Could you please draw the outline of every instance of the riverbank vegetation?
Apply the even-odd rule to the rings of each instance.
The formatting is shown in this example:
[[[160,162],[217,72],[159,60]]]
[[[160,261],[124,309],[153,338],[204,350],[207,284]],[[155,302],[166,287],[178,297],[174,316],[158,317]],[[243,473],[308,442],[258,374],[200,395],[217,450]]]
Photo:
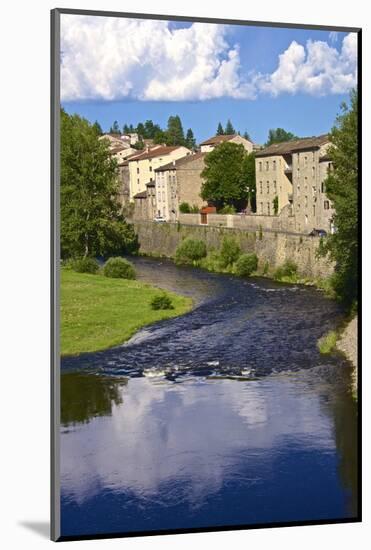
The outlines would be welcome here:
[[[336,232],[328,236],[320,245],[319,254],[324,256],[328,255],[335,263],[335,271],[331,281],[332,287],[336,296],[349,309],[355,310],[358,293],[358,140],[358,96],[355,90],[351,93],[349,106],[343,103],[341,107],[342,113],[337,118],[336,123],[330,134],[331,145],[327,152],[333,163],[333,170],[329,172],[328,176],[325,182],[326,193],[332,203],[335,210],[334,221]]]
[[[162,320],[177,316],[188,312],[192,306],[192,299],[169,292],[165,292],[138,281],[106,277],[101,274],[79,273],[69,269],[61,269],[61,355],[74,355],[85,352],[91,352],[108,348],[122,343],[127,340],[137,331],[144,326]],[[157,296],[167,296],[167,304],[171,303],[171,307],[166,309],[153,309],[151,304]]]
[[[330,330],[330,331],[320,338],[317,344],[319,350],[321,354],[327,354],[331,353],[335,349],[338,338],[338,334],[335,330]]]

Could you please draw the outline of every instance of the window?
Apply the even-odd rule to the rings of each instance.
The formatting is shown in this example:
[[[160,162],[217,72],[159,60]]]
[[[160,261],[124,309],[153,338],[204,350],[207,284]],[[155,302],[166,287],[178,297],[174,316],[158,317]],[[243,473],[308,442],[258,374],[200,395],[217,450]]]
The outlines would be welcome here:
[[[313,217],[315,217],[316,212],[315,205],[313,205]]]
[[[149,171],[152,172],[152,166],[149,166]]]
[[[269,181],[267,181],[267,194],[269,194],[270,190],[269,185]]]
[[[163,190],[162,195],[162,200],[165,201],[165,194]]]
[[[330,201],[326,200],[324,202],[324,210],[329,210],[329,202]]]
[[[262,162],[259,162],[259,171],[262,171]]]
[[[263,185],[261,180],[260,183],[260,194],[263,194]]]
[[[260,213],[263,214],[263,202],[261,202],[260,205]]]
[[[308,157],[306,156],[304,156],[304,166],[307,166],[308,162]]]
[[[267,202],[267,212],[269,216],[270,214],[270,202]]]
[[[305,207],[309,206],[308,205],[308,198],[309,197],[305,196]]]
[[[304,182],[304,187],[306,191],[308,188],[308,180],[306,176],[305,175]]]
[[[323,181],[321,184],[321,192],[324,193],[326,192],[325,188],[325,184]]]
[[[316,167],[312,166],[312,178],[316,177],[315,176],[315,168]]]
[[[300,185],[298,182],[297,187],[297,193],[299,196],[300,192]]]
[[[137,182],[138,186],[140,184],[140,180],[138,177]]]
[[[275,172],[276,168],[276,160],[273,160],[273,169]]]
[[[277,191],[277,183],[275,179],[273,183],[274,193],[278,192]]]
[[[139,167],[137,167],[137,174],[141,173],[140,172]]]
[[[266,171],[270,170],[269,169],[269,161],[266,161]]]
[[[305,215],[305,223],[307,226],[308,222],[308,217],[309,216]]]

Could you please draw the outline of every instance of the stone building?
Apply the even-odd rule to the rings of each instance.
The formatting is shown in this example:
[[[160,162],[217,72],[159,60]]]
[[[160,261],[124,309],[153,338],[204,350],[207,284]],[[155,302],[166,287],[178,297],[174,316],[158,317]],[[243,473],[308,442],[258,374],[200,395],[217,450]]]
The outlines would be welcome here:
[[[274,144],[256,152],[256,193],[257,215],[277,215],[288,205],[291,209],[291,213],[295,218],[295,227],[298,232],[310,232],[313,228],[331,231],[333,227],[332,222],[333,210],[329,201],[325,194],[324,181],[331,166],[331,161],[326,155],[326,151],[329,145],[329,140],[327,135],[307,138]]]
[[[140,192],[145,191],[147,182],[154,181],[154,173],[155,169],[187,155],[191,154],[190,150],[183,146],[157,146],[150,149],[148,149],[130,157],[128,160],[130,177],[130,197],[131,199]]]
[[[237,134],[231,134],[229,135],[218,135],[208,139],[200,144],[200,148],[202,153],[207,153],[213,150],[217,146],[222,143],[226,142],[230,142],[238,144],[242,144],[247,152],[250,153],[252,152],[254,147],[252,141],[248,140]]]
[[[156,202],[155,183],[153,181],[146,183],[146,190],[138,193],[133,197],[134,203],[134,211],[133,216],[134,220],[153,220],[156,215]]]
[[[155,170],[156,198],[156,214],[164,218],[169,221],[176,221],[179,217],[179,206],[183,203],[188,203],[189,206],[201,208],[205,203],[200,196],[202,183],[201,174],[205,166],[204,161],[205,153],[198,153],[189,155],[171,163],[165,165]]]

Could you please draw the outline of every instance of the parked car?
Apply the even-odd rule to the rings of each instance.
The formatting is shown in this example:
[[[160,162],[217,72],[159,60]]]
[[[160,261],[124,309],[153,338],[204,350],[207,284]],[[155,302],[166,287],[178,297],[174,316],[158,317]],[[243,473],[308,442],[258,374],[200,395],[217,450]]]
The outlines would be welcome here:
[[[325,230],[321,229],[313,229],[309,234],[309,236],[312,236],[325,237],[327,236],[327,232]]]
[[[160,223],[166,222],[166,219],[162,216],[155,216],[154,221]]]

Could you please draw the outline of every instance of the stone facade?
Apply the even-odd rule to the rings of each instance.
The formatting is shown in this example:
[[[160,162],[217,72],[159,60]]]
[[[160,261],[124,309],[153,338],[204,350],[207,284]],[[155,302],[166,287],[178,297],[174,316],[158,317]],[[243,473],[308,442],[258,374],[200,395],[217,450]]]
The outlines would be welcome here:
[[[256,192],[257,214],[270,216],[275,214],[273,199],[278,196],[278,213],[288,205],[291,205],[293,215],[295,219],[295,230],[299,233],[308,233],[313,229],[323,229],[329,232],[333,231],[333,219],[334,211],[325,193],[324,182],[331,167],[331,160],[325,155],[330,143],[327,135],[317,137],[301,139],[283,143],[274,144],[256,153]]]
[[[252,152],[254,147],[252,141],[248,140],[237,134],[232,134],[230,135],[225,135],[215,136],[205,141],[200,144],[200,148],[202,153],[207,153],[213,150],[217,146],[222,143],[227,141],[238,144],[242,144],[247,152],[250,153]]]
[[[206,204],[200,195],[203,181],[201,177],[201,174],[205,167],[205,161],[204,163],[205,154],[197,153],[196,154],[185,159],[183,163],[182,160],[177,167],[177,184],[179,204],[188,203],[191,207],[194,206],[201,208]]]

